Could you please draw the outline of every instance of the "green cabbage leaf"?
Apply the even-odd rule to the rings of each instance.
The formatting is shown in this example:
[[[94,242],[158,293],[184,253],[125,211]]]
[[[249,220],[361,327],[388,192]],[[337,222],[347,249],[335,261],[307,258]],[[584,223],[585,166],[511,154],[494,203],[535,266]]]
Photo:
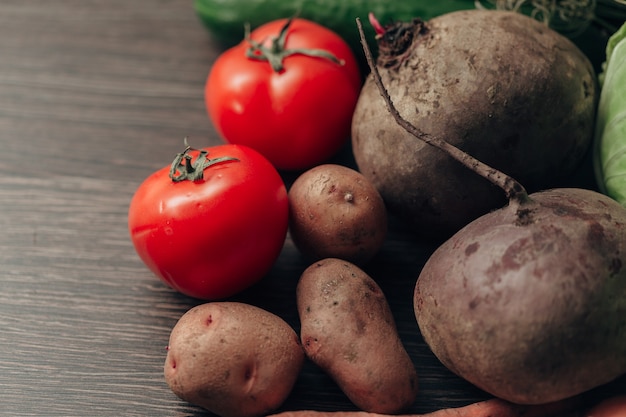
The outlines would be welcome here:
[[[606,51],[606,60],[603,65],[603,72],[598,76],[601,87],[600,97],[598,106],[594,142],[594,164],[595,174],[599,190],[626,206],[626,22],[619,30],[612,35],[607,44]]]

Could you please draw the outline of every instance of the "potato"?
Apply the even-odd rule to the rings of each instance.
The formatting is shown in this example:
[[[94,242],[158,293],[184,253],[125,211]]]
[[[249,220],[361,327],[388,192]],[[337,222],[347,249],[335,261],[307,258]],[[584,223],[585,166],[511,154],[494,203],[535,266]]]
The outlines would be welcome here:
[[[305,357],[296,332],[278,316],[252,305],[234,302],[213,302],[194,307],[182,316],[171,332],[164,370],[166,382],[174,393],[182,399],[206,409],[222,417],[253,417],[263,415],[279,407],[290,393],[302,367]]]
[[[321,368],[330,375],[351,401],[364,411],[379,413],[396,413],[412,405],[417,395],[418,381],[416,370],[399,337],[391,311],[384,295],[374,280],[354,264],[335,258],[329,258],[317,262],[304,270],[297,287],[297,303],[301,324],[301,339],[306,355]]]
[[[289,200],[291,209],[290,224],[290,232],[294,243],[302,253],[315,260],[332,257],[343,259],[362,265],[371,259],[383,245],[387,231],[387,213],[383,200],[374,186],[359,172],[344,166],[333,164],[325,164],[313,168],[300,175],[289,190]]]

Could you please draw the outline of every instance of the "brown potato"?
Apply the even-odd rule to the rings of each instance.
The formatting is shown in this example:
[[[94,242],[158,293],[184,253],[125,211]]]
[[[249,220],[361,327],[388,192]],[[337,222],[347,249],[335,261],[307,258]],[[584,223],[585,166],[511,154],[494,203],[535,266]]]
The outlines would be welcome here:
[[[364,411],[389,414],[400,412],[413,404],[417,394],[418,382],[415,368],[399,337],[391,310],[383,293],[375,281],[355,265],[345,261],[331,258],[318,261],[303,272],[297,287],[297,302],[301,325],[301,339],[306,355],[332,377],[350,400]]]
[[[387,233],[387,215],[384,203],[376,188],[359,172],[344,166],[333,164],[325,164],[310,169],[299,176],[290,189],[289,196],[291,210],[290,231],[294,243],[302,253],[315,260],[331,257],[343,259],[361,265],[371,259],[379,250],[383,244]]]
[[[182,316],[171,332],[164,370],[166,382],[174,393],[182,399],[206,409],[222,417],[254,417],[263,415],[278,408],[290,393],[303,365],[304,353],[295,331],[279,317],[267,311],[248,304],[232,302],[213,302],[194,307]]]

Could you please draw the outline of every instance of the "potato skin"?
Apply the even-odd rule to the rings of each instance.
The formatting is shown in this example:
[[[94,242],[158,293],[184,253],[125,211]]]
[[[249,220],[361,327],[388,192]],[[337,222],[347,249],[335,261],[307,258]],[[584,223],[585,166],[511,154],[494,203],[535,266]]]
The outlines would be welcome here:
[[[211,302],[194,307],[181,317],[171,332],[164,368],[165,379],[172,391],[182,399],[206,409],[222,417],[257,417],[274,410],[282,404],[290,393],[302,367],[305,357],[296,332],[279,317],[267,311],[248,304],[233,302]]]
[[[363,411],[390,414],[397,413],[412,405],[417,395],[418,379],[415,368],[399,337],[391,311],[383,293],[374,280],[354,264],[334,257],[316,262],[304,271],[297,286],[297,302],[301,325],[301,340],[307,356],[333,378],[349,399]]]
[[[493,395],[515,403],[538,404],[565,399],[606,383],[626,372],[626,211],[618,203],[596,192],[579,189],[554,189],[529,195],[534,203],[523,206],[524,217],[517,217],[512,206],[489,213],[469,224],[436,250],[424,266],[415,286],[414,307],[421,334],[436,356],[452,371]]]
[[[344,259],[362,266],[375,255],[383,245],[387,232],[387,214],[385,205],[378,191],[361,173],[348,167],[334,164],[325,164],[310,169],[299,176],[289,190],[290,214],[289,230],[294,243],[302,253],[314,260],[324,259],[330,257]]]
[[[419,34],[399,68],[380,68],[383,83],[403,117],[428,135],[444,139],[485,163],[514,177],[531,192],[560,185],[580,165],[592,140],[598,92],[594,71],[590,62],[571,41],[539,22],[520,13],[489,10],[466,10],[446,14],[426,21],[424,33]],[[507,203],[501,190],[455,161],[443,152],[413,137],[392,119],[370,73],[365,83],[353,116],[352,147],[358,168],[378,189],[390,212],[402,218],[422,235],[443,241],[472,220]]]

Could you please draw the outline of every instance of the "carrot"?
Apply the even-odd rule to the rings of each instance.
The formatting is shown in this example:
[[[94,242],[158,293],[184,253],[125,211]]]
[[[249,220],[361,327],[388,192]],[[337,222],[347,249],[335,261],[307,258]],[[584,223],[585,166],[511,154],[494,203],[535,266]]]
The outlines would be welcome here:
[[[593,407],[589,411],[585,416],[592,417],[622,417],[626,416],[626,395],[619,395],[614,397],[605,399]]]
[[[576,397],[570,399],[539,405],[520,405],[514,404],[498,399],[490,399],[455,408],[450,408],[438,410],[427,414],[407,414],[396,417],[578,417],[581,415],[576,411],[582,408],[581,399]],[[300,411],[288,411],[272,415],[271,417],[390,417],[383,414],[370,413],[361,411],[320,411],[302,410]]]

